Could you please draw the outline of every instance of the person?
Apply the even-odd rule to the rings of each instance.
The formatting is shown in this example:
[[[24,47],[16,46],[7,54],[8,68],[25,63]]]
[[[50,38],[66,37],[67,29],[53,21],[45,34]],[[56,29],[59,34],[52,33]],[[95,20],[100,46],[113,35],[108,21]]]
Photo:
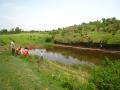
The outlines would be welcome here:
[[[17,47],[15,51],[17,56],[18,55],[20,54],[21,47]]]
[[[12,40],[10,46],[11,47],[11,51],[12,55],[15,55],[15,44]]]
[[[23,49],[23,53],[22,51],[23,55],[24,56],[28,56],[29,52],[28,48]]]
[[[41,59],[43,59],[43,51],[40,52]]]
[[[100,47],[102,48],[103,47],[102,42],[101,40],[100,42]]]

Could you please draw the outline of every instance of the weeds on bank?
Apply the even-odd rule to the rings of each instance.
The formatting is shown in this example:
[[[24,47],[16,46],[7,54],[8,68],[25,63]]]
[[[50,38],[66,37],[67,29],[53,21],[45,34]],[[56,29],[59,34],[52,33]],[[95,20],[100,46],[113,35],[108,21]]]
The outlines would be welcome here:
[[[84,76],[87,75],[83,73],[83,78],[80,73],[77,74],[73,72],[70,72],[71,69],[76,71],[81,72],[80,69],[81,69],[84,67],[80,68],[80,66],[77,67],[71,66],[70,65],[68,69],[66,66],[60,64],[55,62],[50,63],[52,61],[49,61],[45,59],[36,57],[37,56],[30,56],[28,57],[27,57],[29,62],[32,63],[36,64],[38,71],[39,72],[45,75],[46,79],[50,82],[49,83],[56,85],[54,84],[57,84],[62,87],[68,90],[120,90],[120,68],[119,70],[120,65],[120,61],[115,61],[113,62],[107,58],[104,59],[106,60],[103,60],[102,64],[98,66],[93,67],[89,70],[89,74],[88,76]],[[57,65],[53,65],[55,64],[56,64]],[[67,68],[67,69],[63,69],[66,68]]]
[[[28,58],[30,63],[34,63],[37,67],[38,71],[39,72],[45,75],[48,80],[51,84],[57,84],[64,88],[68,90],[82,90],[80,89],[85,88],[83,85],[87,86],[86,85],[86,78],[80,76],[82,75],[79,74],[79,70],[77,69],[72,69],[72,66],[68,68],[67,68],[66,64],[65,66],[58,63],[49,61],[45,59],[37,57],[38,56],[29,56]],[[72,70],[76,70],[77,73],[71,72],[71,68]]]
[[[93,90],[120,90],[120,68],[119,70],[120,66],[120,61],[118,60],[113,62],[107,58],[105,58],[105,60],[103,62],[101,66],[98,66],[93,69],[92,69],[91,73],[91,77],[89,79],[89,87]]]

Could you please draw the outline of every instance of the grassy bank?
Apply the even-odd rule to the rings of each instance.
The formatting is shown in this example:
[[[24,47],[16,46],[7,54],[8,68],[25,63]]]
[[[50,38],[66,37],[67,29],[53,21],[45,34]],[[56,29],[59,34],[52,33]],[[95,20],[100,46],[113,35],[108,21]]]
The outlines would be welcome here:
[[[86,66],[76,65],[71,66],[60,64],[56,62],[52,62],[48,60],[44,59],[34,56],[22,57],[24,56],[12,56],[10,52],[8,51],[2,51],[4,52],[0,52],[0,89],[3,90],[107,90],[119,90],[120,86],[120,80],[119,82],[120,76],[120,70],[118,69],[120,66],[120,61],[111,62],[110,60],[106,58],[103,63],[102,65],[96,66]]]
[[[63,28],[58,28],[56,31],[52,31],[51,33],[54,37],[53,41],[58,44],[72,45],[77,46],[94,47],[101,48],[99,47],[110,48],[116,48],[118,47],[119,49],[120,43],[120,20],[118,20],[115,18],[107,18],[109,19],[104,19],[90,22],[88,23],[84,23],[77,25],[75,25]]]
[[[23,60],[18,57],[13,56],[12,57],[10,53],[5,51],[5,52],[0,53],[0,59],[1,57],[0,62],[0,90],[36,90],[34,89],[38,90],[42,90],[46,88],[47,88],[46,83],[41,83],[42,81],[40,77],[36,74],[35,73],[33,70],[34,70],[34,66],[31,66],[30,64]]]
[[[86,71],[82,71],[82,68],[76,68],[78,69],[71,67],[73,66],[66,66],[53,62],[51,62],[47,60],[39,58],[35,56],[24,57],[20,56],[12,56],[10,52],[6,51],[4,51],[0,53],[0,89],[3,90],[74,90],[72,89],[77,90],[81,87],[82,88],[84,84],[88,83],[87,82],[87,79],[88,75]]]

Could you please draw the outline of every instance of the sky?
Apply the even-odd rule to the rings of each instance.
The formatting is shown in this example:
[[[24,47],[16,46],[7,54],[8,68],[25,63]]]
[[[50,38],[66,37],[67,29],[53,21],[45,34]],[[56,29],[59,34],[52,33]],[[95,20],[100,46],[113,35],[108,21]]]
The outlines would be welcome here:
[[[48,30],[57,29],[55,28],[70,26],[76,24],[80,24],[84,22],[94,21],[96,20],[100,20],[103,18],[108,18],[115,17],[118,19],[120,19],[120,0],[0,0],[0,29],[6,28],[9,29],[17,27],[23,28],[21,29],[26,30]]]

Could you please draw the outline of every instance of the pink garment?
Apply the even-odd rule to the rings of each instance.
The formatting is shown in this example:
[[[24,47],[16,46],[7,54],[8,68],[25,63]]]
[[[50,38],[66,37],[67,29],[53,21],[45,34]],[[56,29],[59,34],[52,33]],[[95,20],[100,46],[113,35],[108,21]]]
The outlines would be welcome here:
[[[24,56],[28,56],[29,52],[29,50],[27,49],[22,48],[21,50],[21,54]]]
[[[28,52],[29,50],[28,49],[24,49],[23,51],[23,55],[26,56],[28,56],[29,53]]]

